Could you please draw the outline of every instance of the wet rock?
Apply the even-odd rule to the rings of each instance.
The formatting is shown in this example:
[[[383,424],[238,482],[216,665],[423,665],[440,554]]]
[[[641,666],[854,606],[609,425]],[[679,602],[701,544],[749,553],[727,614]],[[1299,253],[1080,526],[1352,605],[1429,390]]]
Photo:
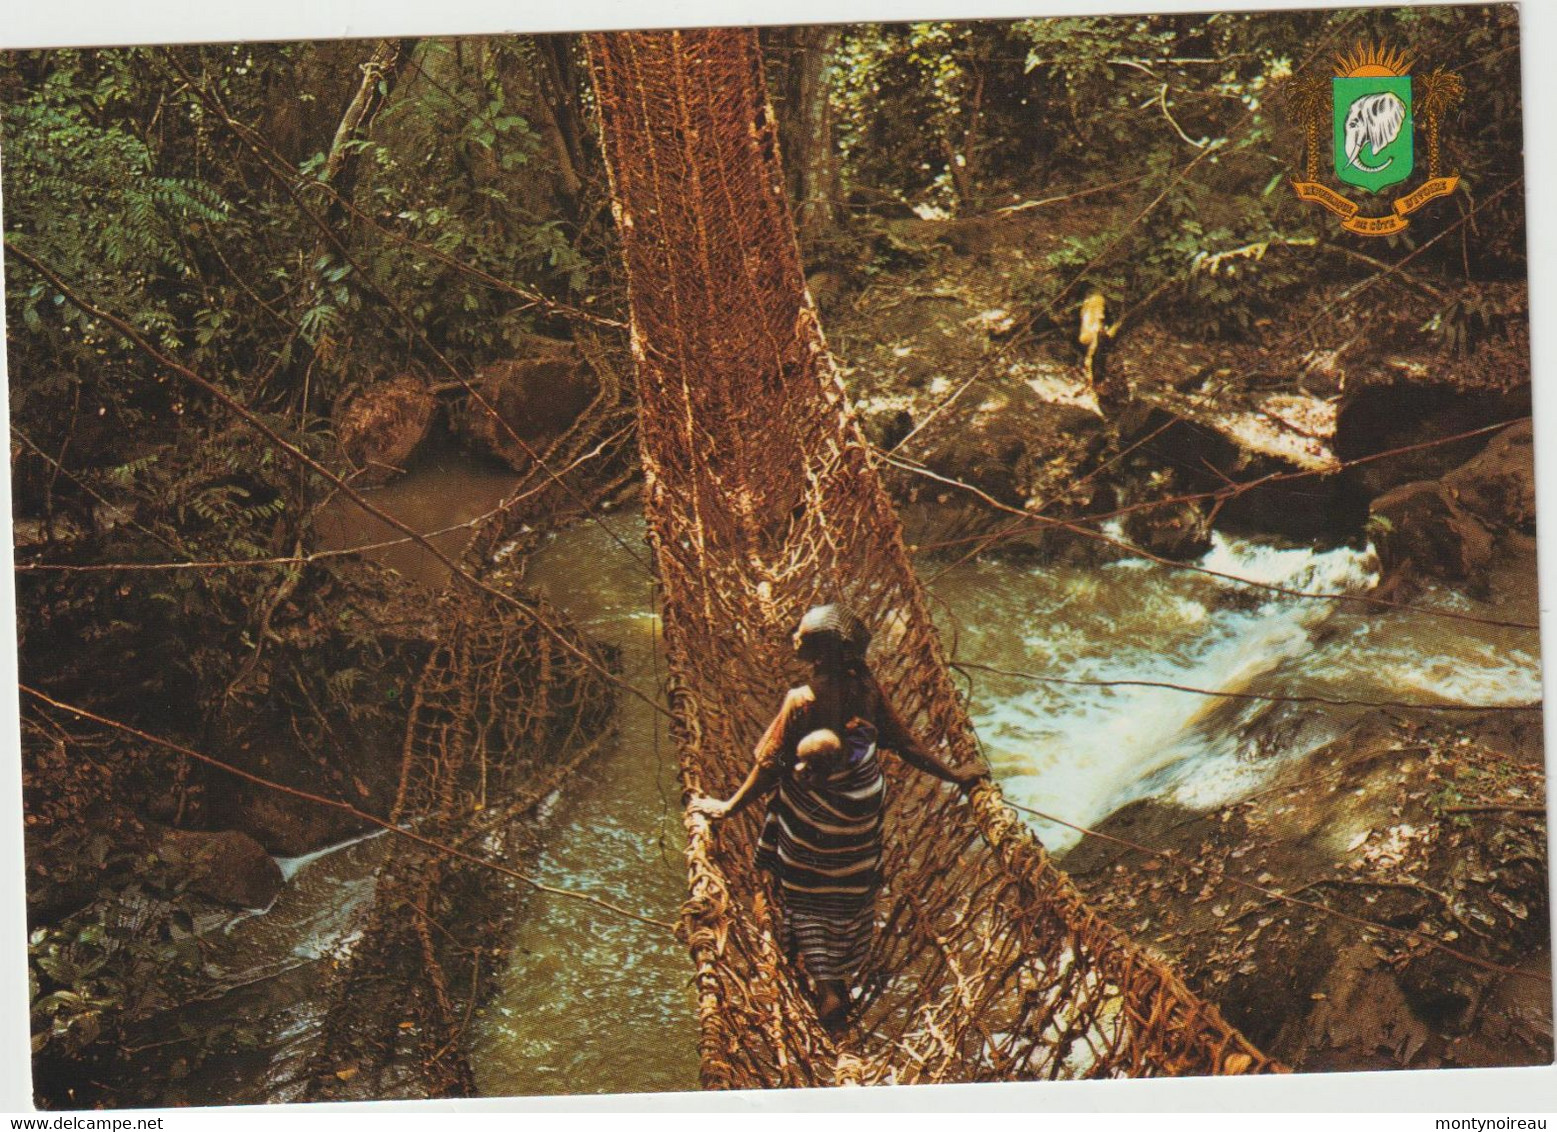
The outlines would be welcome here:
[[[1478,454],[1436,481],[1420,481],[1394,487],[1372,503],[1370,525],[1385,573],[1385,585],[1391,588],[1428,578],[1459,585],[1480,596],[1489,588],[1495,555],[1535,531],[1535,498],[1532,430],[1527,420],[1503,430]]]
[[[299,803],[264,787],[246,785],[227,799],[218,799],[213,808],[213,816],[218,820],[229,821],[272,853],[282,857],[300,856],[362,832],[363,823],[342,812],[313,804]]]
[[[1456,440],[1448,439],[1503,421],[1515,420],[1531,412],[1528,384],[1508,391],[1466,390],[1412,376],[1364,385],[1349,394],[1338,413],[1334,448],[1342,462],[1389,453],[1397,453],[1355,465],[1345,473],[1350,489],[1365,499],[1373,499],[1396,486],[1415,481],[1437,479],[1464,463],[1488,444],[1485,433]]]
[[[1074,482],[1077,467],[1104,442],[1103,420],[1089,408],[1044,400],[1023,384],[986,397],[964,420],[961,427],[934,433],[933,447],[920,458],[937,474],[971,485],[1003,504],[1021,506],[1033,499],[1044,503],[1064,494]]]
[[[1490,531],[1473,515],[1460,505],[1441,483],[1417,482],[1395,488],[1373,502],[1370,521],[1387,587],[1426,578],[1483,588],[1493,558],[1495,541]]]
[[[1548,979],[1552,970],[1551,953],[1548,947],[1535,951],[1515,966],[1518,973],[1499,977],[1483,996],[1475,1012],[1475,1027],[1468,1033],[1456,1036],[1446,1051],[1445,1064],[1470,1067],[1490,1067],[1507,1065],[1510,1060],[1507,1052],[1510,1048],[1550,1051],[1554,1042]],[[1539,1060],[1549,1064],[1550,1055]]]
[[[1416,1015],[1398,983],[1367,943],[1356,943],[1341,950],[1313,997],[1317,1004],[1304,1024],[1310,1053],[1302,1066],[1307,1069],[1411,1066],[1434,1032]]]
[[[532,454],[541,452],[571,427],[594,399],[600,389],[592,369],[571,343],[536,339],[527,344],[525,356],[494,363],[480,370],[470,383],[481,399],[469,396],[450,413],[453,428],[473,450],[490,454],[521,471],[534,467]]]
[[[169,830],[157,845],[156,852],[163,862],[182,875],[183,886],[192,892],[218,902],[244,908],[264,908],[270,904],[284,884],[280,869],[255,839],[239,831],[205,832]]]
[[[1289,461],[1249,451],[1212,425],[1213,413],[1202,420],[1180,415],[1175,406],[1157,405],[1148,394],[1109,416],[1118,431],[1119,445],[1133,453],[1124,466],[1098,478],[1118,485],[1121,503],[1190,494],[1217,494],[1232,484],[1256,484],[1224,497],[1214,513],[1216,530],[1255,536],[1275,536],[1300,542],[1331,542],[1357,535],[1367,519],[1367,508],[1345,501],[1339,475],[1313,475],[1291,478],[1294,467]],[[1173,556],[1191,557],[1192,540]],[[1145,532],[1132,535],[1144,545],[1152,545]]]
[[[1461,506],[1492,526],[1512,528],[1524,534],[1535,534],[1535,491],[1532,423],[1527,419],[1496,434],[1481,453],[1443,478],[1443,484]]]
[[[1141,399],[1128,413],[1114,414],[1122,437],[1137,453],[1132,468],[1172,469],[1176,484],[1174,493],[1221,492],[1231,483],[1256,484],[1223,499],[1215,514],[1215,529],[1244,535],[1273,536],[1303,542],[1346,540],[1360,531],[1367,517],[1366,503],[1346,497],[1340,476],[1316,474],[1293,479],[1293,464],[1277,457],[1252,453],[1201,420],[1195,420]]]
[[[1430,800],[1449,782],[1534,798],[1544,780],[1540,727],[1532,718],[1516,724],[1501,712],[1447,722],[1426,712],[1419,723],[1383,711],[1364,714],[1344,735],[1289,765],[1276,782],[1201,820],[1160,798],[1145,799],[1095,825],[1103,833],[1173,852],[1173,857],[1146,857],[1103,838],[1089,838],[1063,859],[1063,866],[1103,914],[1141,943],[1162,948],[1195,986],[1259,1047],[1300,1071],[1541,1064],[1552,1061],[1550,983],[1494,972],[1409,938],[1413,931],[1480,954],[1497,964],[1550,973],[1545,913],[1544,823],[1528,815],[1516,829],[1511,814],[1460,825]],[[1234,878],[1269,889],[1267,896],[1227,883]],[[1309,906],[1279,902],[1278,891],[1314,902]],[[1358,919],[1383,926],[1364,935]],[[1467,924],[1479,938],[1465,943]]]
[[[357,479],[358,484],[379,485],[397,476],[429,432],[437,406],[436,399],[419,380],[407,374],[364,387],[349,398],[337,411],[335,422],[336,435],[351,462],[362,470]]]
[[[1199,558],[1211,549],[1210,529],[1203,511],[1195,503],[1180,503],[1131,513],[1124,519],[1123,530],[1130,541],[1158,556],[1176,561],[1187,561]]]
[[[1111,838],[1126,839],[1138,843],[1157,844],[1172,832],[1182,828],[1196,816],[1195,811],[1165,798],[1147,798],[1129,802],[1098,825],[1108,836],[1085,836],[1063,856],[1063,869],[1073,878],[1101,878],[1121,860],[1130,860],[1129,868],[1138,872],[1142,864]]]

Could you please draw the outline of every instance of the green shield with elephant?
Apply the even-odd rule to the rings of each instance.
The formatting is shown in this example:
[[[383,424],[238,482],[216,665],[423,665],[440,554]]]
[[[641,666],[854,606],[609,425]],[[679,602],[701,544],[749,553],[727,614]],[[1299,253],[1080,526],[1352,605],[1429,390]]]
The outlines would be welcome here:
[[[1339,180],[1371,193],[1406,180],[1413,173],[1413,135],[1411,81],[1408,75],[1341,77],[1333,78],[1334,163]]]

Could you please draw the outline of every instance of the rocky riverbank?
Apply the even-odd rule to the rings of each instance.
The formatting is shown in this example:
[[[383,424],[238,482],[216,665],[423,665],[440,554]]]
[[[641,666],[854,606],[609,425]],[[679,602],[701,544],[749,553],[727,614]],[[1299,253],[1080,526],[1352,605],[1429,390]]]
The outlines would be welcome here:
[[[1332,543],[1362,536],[1372,500],[1398,484],[1437,477],[1486,446],[1485,430],[1529,415],[1528,360],[1522,283],[1466,285],[1454,294],[1385,274],[1338,247],[1259,245],[1189,266],[1186,286],[1211,278],[1236,290],[1241,262],[1318,255],[1328,264],[1325,286],[1293,293],[1240,332],[1217,337],[1186,324],[1162,293],[1112,305],[1090,389],[1076,337],[1076,293],[1055,309],[1033,299],[1080,274],[1080,268],[1057,269],[1071,232],[1105,229],[1122,218],[1108,205],[1073,203],[960,220],[881,219],[874,226],[875,254],[895,266],[878,274],[828,272],[812,281],[866,434],[897,457],[888,474],[899,500],[966,508],[965,525],[996,506],[1062,520],[1120,513],[1131,539],[1171,558],[1198,557],[1210,528]],[[1071,541],[1054,523],[1033,522],[1014,538],[1030,545]]]
[[[1547,1064],[1552,1060],[1551,969],[1542,745],[1539,713],[1492,713],[1453,720],[1381,711],[1283,772],[1274,784],[1236,804],[1197,814],[1146,801],[1115,815],[1065,859],[1065,866],[1103,913],[1141,944],[1170,958],[1192,984],[1260,1046],[1300,1071]]]
[[[26,719],[29,905],[35,995],[33,1040],[36,1100],[43,1107],[112,1107],[469,1094],[468,1069],[455,1045],[466,1015],[452,1006],[447,980],[490,985],[523,893],[512,876],[454,857],[468,852],[512,870],[537,850],[527,819],[595,749],[615,710],[608,688],[574,659],[586,654],[603,672],[612,657],[530,597],[492,609],[466,594],[438,597],[426,585],[361,559],[322,556],[296,573],[265,607],[262,643],[214,686],[196,686],[194,702],[210,705],[201,730],[175,710],[159,726],[180,750],[123,731],[79,730],[69,712]],[[341,851],[356,865],[319,865],[321,851],[381,830],[388,819],[453,849],[388,836],[369,852]],[[163,651],[198,647],[169,629]],[[489,584],[521,595],[512,578],[498,572]]]
[[[381,753],[399,749],[405,728],[404,690],[412,686],[436,643],[436,619],[399,577],[367,562],[343,561],[306,568],[270,608],[265,643],[211,686],[198,681],[217,675],[191,663],[191,702],[170,708],[161,736],[228,764],[229,771],[119,731],[81,728],[69,713],[27,715],[23,724],[28,913],[34,978],[40,986],[32,1018],[37,1103],[50,1108],[163,1102],[164,1094],[148,1096],[140,1047],[151,1043],[186,1072],[208,1054],[247,1039],[248,1024],[232,1016],[170,1043],[164,1019],[229,988],[266,963],[236,953],[216,958],[212,944],[233,927],[276,905],[288,879],[279,863],[368,832],[374,827],[321,797],[372,814],[387,813],[394,803],[400,762]],[[144,646],[169,657],[197,652],[200,643],[177,634],[157,641],[158,620],[147,617]],[[50,630],[68,632],[69,622],[58,616]]]
[[[1258,1044],[1300,1071],[1547,1064],[1553,1057],[1547,810],[1541,706],[1483,711],[1368,710],[1344,736],[1283,767],[1272,784],[1234,804],[1200,813],[1146,800],[1114,815],[1065,859],[1065,865],[1104,913],[1142,945],[1162,952]],[[1480,454],[1435,480],[1415,480],[1378,497],[1371,510],[1385,572],[1376,617],[1393,601],[1413,599],[1454,615],[1453,583],[1491,607],[1535,620],[1535,571],[1528,427],[1515,424],[1497,434]],[[1430,688],[1438,677],[1424,672],[1418,688]]]
[[[1092,390],[1064,319],[1029,302],[1071,223],[1034,212],[1000,222],[894,220],[883,229],[905,269],[852,290],[828,277],[823,310],[869,435],[896,454],[892,479],[922,545],[959,548],[994,530],[993,549],[1042,561],[1123,552],[1098,541],[1096,515],[1116,518],[1115,537],[1170,560],[1199,557],[1213,528],[1304,545],[1373,541],[1383,573],[1373,610],[1416,600],[1453,611],[1459,595],[1535,622],[1534,491],[1522,285],[1467,286],[1456,295],[1370,272],[1336,247],[1334,281],[1227,340],[1192,341],[1160,303],[1125,309]],[[1480,713],[1372,709],[1339,739],[1285,765],[1272,783],[1241,802],[1201,814],[1149,799],[1115,814],[1063,862],[1102,911],[1141,944],[1167,955],[1255,1041],[1299,1070],[1535,1064],[1552,1060],[1551,971],[1541,710],[1536,706]],[[1085,540],[1075,528],[1020,517],[1041,511],[1049,520],[1087,519]],[[1196,269],[1236,277],[1238,257]],[[1255,247],[1246,258],[1293,254],[1287,247]],[[1341,303],[1371,288],[1373,303]]]
[[[894,267],[874,277],[832,268],[810,280],[866,434],[895,459],[884,468],[920,546],[962,548],[1000,533],[991,550],[1041,561],[1110,560],[1129,543],[1172,561],[1198,558],[1216,529],[1313,546],[1372,540],[1383,572],[1374,610],[1417,599],[1453,607],[1455,591],[1496,608],[1534,608],[1533,471],[1520,286],[1469,287],[1456,299],[1397,280],[1373,280],[1339,248],[1334,282],[1229,340],[1185,341],[1160,305],[1125,310],[1090,390],[1063,317],[1032,305],[1062,232],[1109,221],[1108,210],[1086,205],[1057,218],[1037,210],[969,221],[884,220],[875,226],[876,256]],[[1441,713],[1380,709],[1363,713],[1346,735],[1285,766],[1272,784],[1242,802],[1204,814],[1146,800],[1115,815],[1065,861],[1101,907],[1141,943],[1165,952],[1253,1038],[1299,1069],[1539,1063],[1552,1055],[1544,847],[1544,784],[1539,710]],[[514,364],[498,397],[520,405],[527,376],[552,372],[540,363]],[[1377,286],[1377,303],[1332,320],[1326,313],[1344,295]],[[1106,837],[1142,842],[1167,853],[1145,856]],[[1292,248],[1246,248],[1247,257],[1294,255]],[[1237,257],[1204,269],[1236,275]],[[1099,514],[1119,523],[1099,540]]]
[[[1255,245],[1187,265],[1184,287],[1213,281],[1236,292],[1240,270],[1296,257],[1321,258],[1328,267],[1321,288],[1295,287],[1250,324],[1225,334],[1185,323],[1172,306],[1172,290],[1110,304],[1090,386],[1076,335],[1076,289],[1055,307],[1034,298],[1079,278],[1080,268],[1063,266],[1073,232],[1110,229],[1123,221],[1122,207],[1086,201],[1008,208],[961,220],[878,214],[855,223],[852,258],[832,261],[808,280],[867,438],[892,457],[881,468],[901,505],[926,505],[913,532],[925,545],[1033,515],[1000,542],[1050,553],[1074,553],[1075,534],[1064,523],[1116,515],[1130,541],[1169,558],[1186,559],[1205,553],[1211,528],[1331,545],[1372,535],[1398,505],[1444,506],[1392,500],[1384,511],[1369,511],[1374,500],[1402,485],[1437,478],[1484,449],[1491,432],[1530,414],[1524,284],[1466,284],[1454,291],[1387,272],[1346,248],[1308,243]],[[357,391],[336,422],[350,459],[372,480],[393,475],[437,429],[437,393],[448,430],[468,449],[524,471],[600,394],[600,381],[572,343],[535,336],[464,384],[446,383],[431,392],[403,376]]]

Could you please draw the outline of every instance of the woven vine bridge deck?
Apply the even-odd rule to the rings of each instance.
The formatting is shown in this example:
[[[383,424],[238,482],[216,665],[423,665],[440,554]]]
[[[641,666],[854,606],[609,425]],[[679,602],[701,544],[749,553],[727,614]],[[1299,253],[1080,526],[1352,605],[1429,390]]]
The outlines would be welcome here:
[[[976,743],[889,503],[847,403],[808,295],[780,174],[775,130],[754,32],[730,30],[591,35],[588,44],[629,283],[647,514],[660,577],[675,726],[685,790],[727,796],[748,770],[753,743],[783,697],[790,630],[811,603],[844,599],[863,614],[876,631],[875,671],[902,714],[955,766],[976,759]],[[855,1022],[836,1040],[822,1029],[795,970],[776,947],[773,915],[751,862],[757,815],[749,812],[712,832],[703,817],[688,817],[691,892],[683,918],[696,967],[703,1083],[713,1088],[1271,1072],[1280,1070],[1167,968],[1093,913],[991,784],[966,797],[892,761],[878,930]]]

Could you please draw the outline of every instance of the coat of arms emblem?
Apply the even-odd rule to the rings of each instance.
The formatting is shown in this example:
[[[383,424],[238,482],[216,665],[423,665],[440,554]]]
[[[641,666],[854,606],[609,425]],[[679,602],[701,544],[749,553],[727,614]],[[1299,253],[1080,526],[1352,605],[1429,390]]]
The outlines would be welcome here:
[[[1293,79],[1289,101],[1305,132],[1306,165],[1303,179],[1293,181],[1300,198],[1320,205],[1339,216],[1343,228],[1362,235],[1390,235],[1409,226],[1408,215],[1428,202],[1455,190],[1459,177],[1440,174],[1440,132],[1443,119],[1463,97],[1465,87],[1459,75],[1439,69],[1425,75],[1411,75],[1413,61],[1395,49],[1361,43],[1335,60],[1335,74],[1327,84],[1316,76]],[[1361,204],[1320,183],[1320,136],[1328,108],[1332,135],[1331,159],[1335,177],[1344,185],[1367,194],[1377,194],[1409,180],[1417,168],[1415,140],[1419,126],[1428,142],[1428,179],[1417,188],[1391,201],[1389,213],[1365,216]]]

